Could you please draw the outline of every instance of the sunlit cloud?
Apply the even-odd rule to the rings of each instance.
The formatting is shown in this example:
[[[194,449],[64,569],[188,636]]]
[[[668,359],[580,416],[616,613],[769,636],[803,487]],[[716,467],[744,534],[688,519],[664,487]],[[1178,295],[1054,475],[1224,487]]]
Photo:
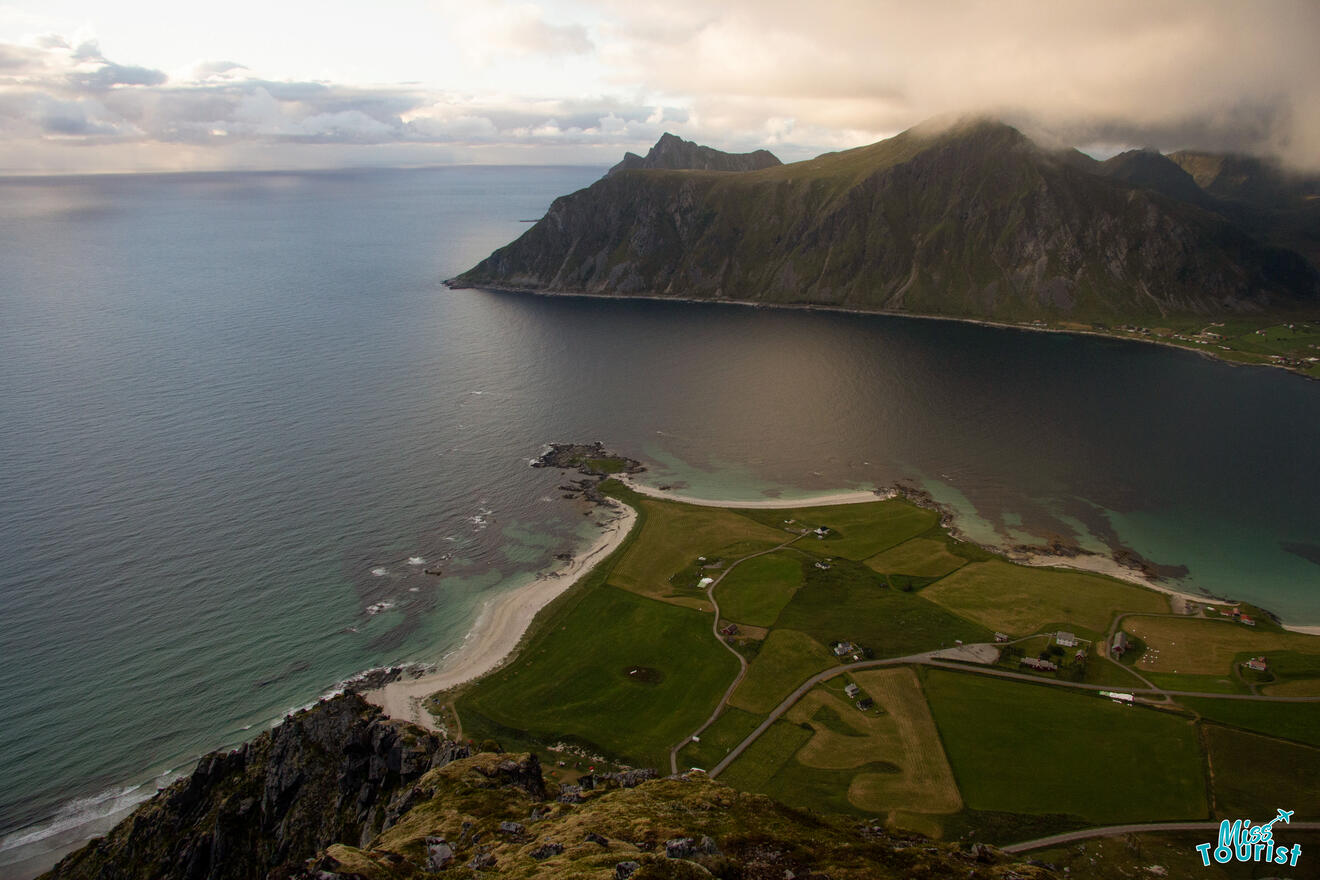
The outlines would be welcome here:
[[[612,164],[626,149],[642,153],[665,130],[728,150],[772,149],[786,161],[872,142],[937,115],[970,112],[998,115],[1042,136],[1100,151],[1139,146],[1240,151],[1275,156],[1299,167],[1320,167],[1320,56],[1311,45],[1320,28],[1320,6],[1307,0],[1264,0],[1251,4],[1211,0],[1113,0],[1107,3],[950,0],[936,5],[869,0],[821,0],[808,6],[786,0],[672,0],[657,6],[610,0],[547,0],[528,2],[435,0],[417,8],[441,22],[448,52],[426,56],[426,40],[399,39],[399,50],[434,58],[437,79],[403,83],[328,75],[270,77],[236,45],[215,45],[206,56],[184,55],[160,67],[116,52],[90,29],[50,30],[32,13],[29,35],[0,44],[0,171],[99,170],[140,166],[131,149],[155,162],[175,151],[169,167],[226,167],[252,162],[309,167],[354,156],[353,162],[581,162]],[[355,62],[350,42],[340,42],[334,62]]]

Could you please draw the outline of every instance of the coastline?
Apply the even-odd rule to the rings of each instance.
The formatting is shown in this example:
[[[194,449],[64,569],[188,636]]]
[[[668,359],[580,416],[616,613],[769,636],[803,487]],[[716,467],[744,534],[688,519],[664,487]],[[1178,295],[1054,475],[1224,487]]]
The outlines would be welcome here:
[[[883,500],[894,497],[895,492],[883,490],[857,490],[826,493],[821,495],[798,498],[767,498],[763,500],[745,500],[737,501],[701,498],[640,483],[630,474],[617,474],[615,478],[639,494],[656,499],[675,501],[696,506],[736,509],[782,509],[805,506],[829,506],[860,503]]]
[[[487,602],[460,647],[449,656],[438,671],[415,679],[399,680],[362,694],[369,702],[382,708],[389,717],[408,721],[430,730],[438,730],[437,724],[421,704],[430,695],[467,683],[498,668],[515,652],[536,615],[577,582],[617,548],[631,531],[637,517],[636,510],[621,502],[611,500],[609,507],[617,514],[590,547],[579,553],[562,569],[536,578],[525,585]]]
[[[969,539],[957,529],[956,523],[946,521],[943,526],[957,538],[1003,555],[1013,563],[1036,567],[1064,568],[1111,577],[1173,597],[1196,603],[1217,602],[1231,604],[1234,600],[1181,590],[1149,577],[1109,556],[1091,553],[1074,556],[1055,555],[1044,552],[1026,554],[1009,551],[1002,547],[986,546]],[[896,488],[829,493],[818,496],[793,499],[772,498],[761,501],[729,501],[691,496],[640,483],[630,475],[618,475],[618,479],[639,494],[652,498],[672,500],[693,505],[737,509],[777,509],[802,506],[825,506],[868,502],[896,497],[903,495]],[[1303,634],[1320,635],[1320,625],[1289,624],[1280,620],[1279,625],[1286,630]],[[946,508],[935,507],[944,517],[954,516]]]
[[[715,304],[767,309],[813,311],[860,315],[871,315],[962,323],[1003,329],[1071,335],[1080,335],[1154,345],[1186,352],[1235,367],[1263,367],[1279,369],[1310,381],[1320,381],[1320,377],[1314,377],[1282,364],[1266,362],[1256,363],[1233,360],[1212,351],[1192,348],[1146,336],[1122,334],[1081,328],[1065,328],[1006,322],[980,318],[925,314],[889,309],[862,309],[822,304],[776,303],[730,299],[712,299],[654,294],[631,294],[621,295],[569,290],[551,290],[485,283],[457,283],[457,279],[448,279],[443,282],[451,291],[467,289],[551,297],[568,297],[611,300],[635,300]]]

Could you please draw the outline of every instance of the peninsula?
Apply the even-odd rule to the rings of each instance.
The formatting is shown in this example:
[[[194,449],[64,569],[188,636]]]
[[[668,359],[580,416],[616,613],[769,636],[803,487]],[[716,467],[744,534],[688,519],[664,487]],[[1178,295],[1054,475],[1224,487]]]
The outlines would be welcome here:
[[[451,286],[608,296],[710,300],[787,307],[825,308],[974,320],[1040,329],[1101,333],[1175,345],[1240,362],[1270,364],[1320,376],[1320,180],[1290,174],[1259,160],[1189,152],[1168,155],[1136,150],[1100,163],[1076,150],[1044,147],[1008,124],[979,118],[931,121],[876,144],[786,165],[725,154],[666,135],[645,159],[632,155],[589,188],[557,199],[543,218],[516,240],[447,283]]]
[[[437,674],[370,695],[399,721],[389,721],[352,695],[324,702],[235,752],[212,755],[110,833],[62,861],[50,877],[224,877],[214,859],[236,846],[283,876],[397,878],[481,873],[599,877],[929,877],[1115,876],[1156,863],[1176,877],[1201,867],[1194,848],[1225,817],[1268,817],[1276,802],[1295,807],[1296,821],[1276,832],[1281,840],[1315,842],[1320,818],[1308,797],[1320,783],[1320,637],[1286,631],[1259,608],[1152,589],[1096,573],[1020,565],[951,535],[935,510],[871,493],[737,506],[679,501],[625,473],[636,465],[596,447],[553,446],[539,461],[589,472],[590,493],[610,518],[599,540],[556,577],[546,576],[487,610],[465,647]]]

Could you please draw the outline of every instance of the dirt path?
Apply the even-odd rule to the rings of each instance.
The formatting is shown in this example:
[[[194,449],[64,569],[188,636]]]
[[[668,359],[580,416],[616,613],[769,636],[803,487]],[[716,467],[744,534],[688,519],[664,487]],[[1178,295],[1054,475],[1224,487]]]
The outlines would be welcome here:
[[[805,536],[803,533],[775,547],[743,556],[731,563],[706,589],[714,610],[714,619],[712,625],[712,633],[718,642],[738,659],[740,666],[739,672],[724,694],[721,700],[712,714],[699,728],[676,745],[670,751],[671,773],[678,773],[677,760],[678,752],[713,724],[724,711],[732,695],[745,676],[749,665],[744,656],[724,640],[719,632],[720,608],[714,590],[735,567],[748,560],[784,549]]]

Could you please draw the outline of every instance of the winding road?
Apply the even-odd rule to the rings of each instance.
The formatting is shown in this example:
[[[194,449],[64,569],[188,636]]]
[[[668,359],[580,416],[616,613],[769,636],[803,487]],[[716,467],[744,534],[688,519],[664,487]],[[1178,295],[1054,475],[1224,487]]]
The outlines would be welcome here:
[[[803,696],[815,686],[836,676],[852,670],[909,664],[919,664],[1049,686],[1095,691],[1120,691],[1116,686],[1070,682],[1044,678],[1024,673],[939,659],[937,655],[944,653],[947,648],[900,657],[865,661],[836,666],[814,675],[802,684],[780,703],[752,733],[734,748],[707,773],[712,779],[720,774],[776,721]],[[1300,696],[1292,697],[1169,690],[1151,687],[1147,688],[1121,688],[1126,693],[1148,695],[1166,700],[1170,697],[1197,697],[1268,702],[1320,702],[1320,696]]]
[[[724,711],[731,696],[745,676],[748,666],[745,657],[724,640],[719,632],[720,610],[714,591],[721,581],[738,565],[748,560],[783,549],[804,537],[805,532],[777,546],[741,557],[731,563],[707,588],[707,594],[713,606],[714,618],[711,631],[719,643],[733,654],[739,660],[740,670],[711,715],[699,728],[676,745],[670,751],[671,773],[678,774],[677,760],[678,752],[713,724]]]

